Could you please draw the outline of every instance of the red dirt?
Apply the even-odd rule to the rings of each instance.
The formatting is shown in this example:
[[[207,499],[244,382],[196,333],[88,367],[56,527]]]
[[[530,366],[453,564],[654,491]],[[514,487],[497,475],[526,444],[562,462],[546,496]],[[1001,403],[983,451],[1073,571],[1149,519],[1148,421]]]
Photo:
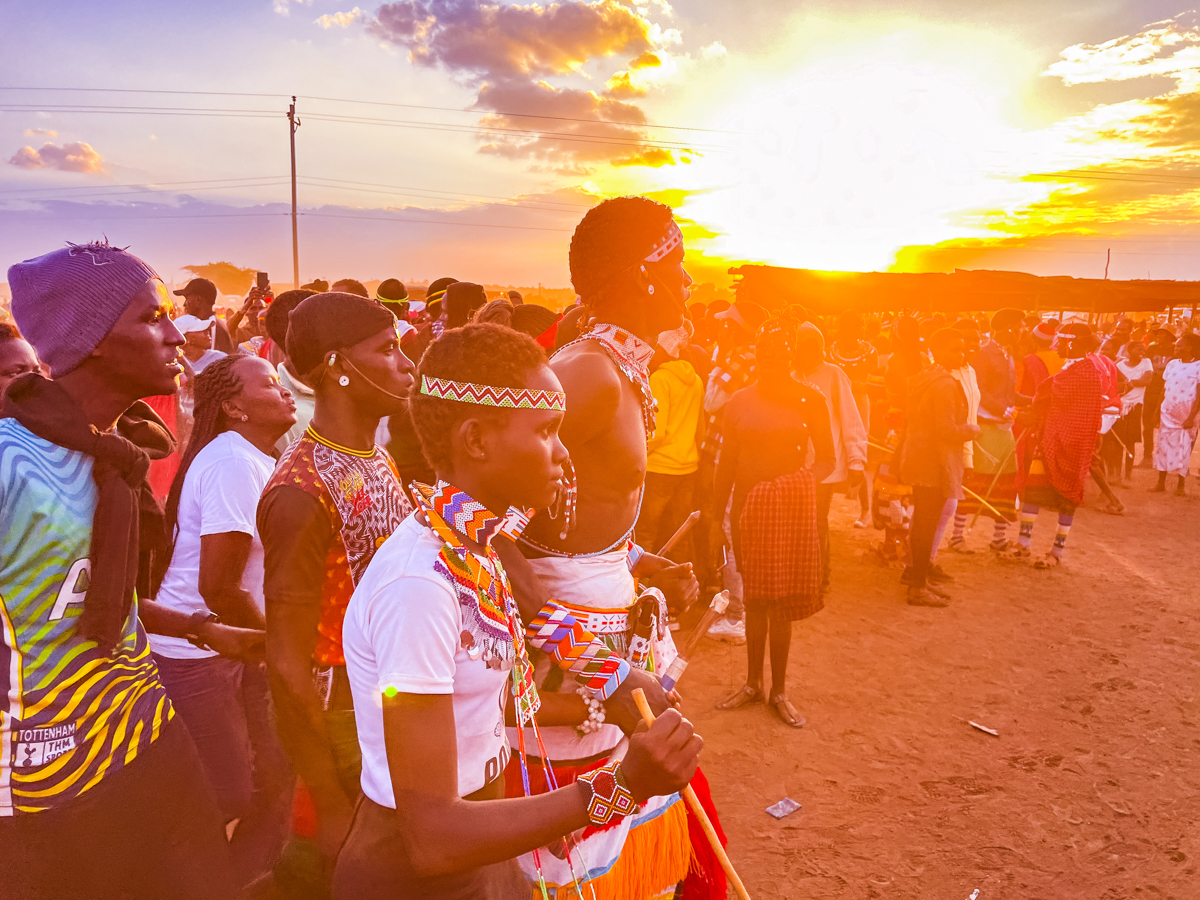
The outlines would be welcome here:
[[[702,759],[729,839],[728,852],[753,898],[907,898],[965,900],[978,887],[980,900],[1200,898],[1200,634],[1195,553],[1200,537],[1200,499],[1147,494],[1154,473],[1138,470],[1123,519],[1097,513],[1095,497],[1077,514],[1062,569],[1046,572],[997,560],[985,550],[992,524],[984,518],[967,538],[973,557],[943,553],[939,560],[957,578],[947,610],[907,607],[896,569],[879,565],[867,548],[879,535],[850,528],[857,505],[835,497],[833,519],[834,586],[824,611],[795,625],[788,694],[809,723],[799,732],[785,727],[762,705],[721,713],[713,704],[744,682],[746,649],[705,640],[682,684],[686,711],[707,741]],[[1034,555],[1047,551],[1055,529],[1052,513],[1043,512],[1034,534]],[[779,821],[763,810],[786,795],[804,808]],[[1000,731],[998,739],[971,728],[969,719]]]

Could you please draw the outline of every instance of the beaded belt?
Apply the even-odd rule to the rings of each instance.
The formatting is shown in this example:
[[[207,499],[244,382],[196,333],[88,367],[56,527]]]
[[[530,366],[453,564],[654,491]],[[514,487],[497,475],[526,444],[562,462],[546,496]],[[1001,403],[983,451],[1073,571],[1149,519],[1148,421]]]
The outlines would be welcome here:
[[[597,634],[622,634],[629,630],[629,610],[596,610],[562,603],[590,633]]]

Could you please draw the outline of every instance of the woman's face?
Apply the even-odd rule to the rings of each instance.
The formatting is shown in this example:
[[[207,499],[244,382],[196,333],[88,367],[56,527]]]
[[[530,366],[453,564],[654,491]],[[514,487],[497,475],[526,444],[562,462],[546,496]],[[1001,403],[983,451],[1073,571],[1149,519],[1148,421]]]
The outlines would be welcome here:
[[[237,397],[226,404],[226,414],[231,420],[240,421],[243,415],[247,417],[247,423],[276,435],[276,439],[288,431],[296,421],[296,405],[289,391],[280,383],[277,372],[266,360],[256,357],[244,357],[238,361],[233,371],[241,384],[241,390]]]
[[[489,483],[497,486],[497,492],[512,506],[543,509],[552,506],[557,496],[564,465],[569,455],[558,434],[564,414],[556,411],[520,409],[513,410],[484,430],[486,479]],[[547,365],[528,373],[525,386],[531,390],[562,391],[561,383]]]

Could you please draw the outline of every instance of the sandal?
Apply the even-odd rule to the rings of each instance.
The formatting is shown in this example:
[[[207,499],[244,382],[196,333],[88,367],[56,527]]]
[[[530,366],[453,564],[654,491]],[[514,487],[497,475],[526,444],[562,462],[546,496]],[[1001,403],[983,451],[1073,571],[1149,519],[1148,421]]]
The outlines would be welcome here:
[[[1124,509],[1123,505],[1110,503],[1103,507],[1099,511],[1105,514],[1116,516],[1122,516],[1124,513]]]
[[[951,539],[947,545],[947,549],[955,553],[963,555],[973,555],[976,551],[967,547],[965,540],[961,539]]]
[[[1061,559],[1051,554],[1047,554],[1034,562],[1034,569],[1044,570],[1056,568],[1061,564]]]
[[[801,716],[788,699],[785,694],[780,693],[772,697],[770,702],[776,714],[787,726],[794,728],[802,728],[806,723],[805,717]]]
[[[999,559],[1012,562],[1023,562],[1028,561],[1031,557],[1031,551],[1019,544],[1018,545],[1000,554]]]
[[[735,710],[751,703],[761,702],[765,699],[761,688],[756,688],[747,684],[721,702],[716,705],[716,709],[727,710]]]

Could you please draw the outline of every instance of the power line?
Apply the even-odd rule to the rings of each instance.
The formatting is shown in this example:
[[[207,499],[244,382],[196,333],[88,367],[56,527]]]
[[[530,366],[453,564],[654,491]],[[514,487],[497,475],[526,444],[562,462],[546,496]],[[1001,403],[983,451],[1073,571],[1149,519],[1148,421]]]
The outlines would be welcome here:
[[[284,177],[260,182],[202,186],[176,191],[162,191],[157,188],[137,188],[129,190],[108,191],[59,195],[46,197],[35,197],[0,198],[9,202],[17,201],[36,202],[80,200],[89,200],[96,197],[125,196],[150,193],[157,194],[169,194],[190,193],[203,191],[258,187],[273,187],[288,183],[288,179]]]
[[[572,229],[563,229],[544,227],[485,223],[437,221],[396,217],[365,216],[346,214],[336,214],[311,212],[303,213],[299,215],[313,217],[347,219],[358,219],[371,221],[409,223],[427,225],[453,226],[487,228],[501,228],[505,229],[546,231],[562,233],[570,233]]]
[[[363,117],[342,116],[317,113],[308,113],[305,118],[309,121],[327,121],[346,124],[361,124],[464,133],[488,133],[509,134],[574,142],[583,142],[596,144],[674,149],[683,151],[701,149],[720,151],[728,149],[722,146],[689,144],[684,142],[643,139],[622,139],[618,137],[550,131],[542,131],[483,125],[457,125],[445,123],[432,123],[415,120],[403,120]],[[607,125],[628,129],[648,127],[639,125],[592,120],[592,125]]]
[[[120,187],[141,188],[156,185],[162,186],[175,185],[209,184],[217,182],[243,182],[258,181],[275,178],[286,178],[287,176],[264,175],[258,176],[181,181],[173,182],[143,182],[134,184],[114,185],[76,186],[27,188],[21,189],[0,189],[0,193],[27,193],[51,190],[56,191],[76,191],[86,187],[102,188],[107,189]]]
[[[604,120],[513,112],[500,110],[482,110],[342,98],[336,98],[307,95],[297,95],[298,99],[367,105],[473,114],[490,113],[517,118],[529,118],[587,123],[594,123]],[[286,99],[291,95],[283,93],[222,92],[208,91],[192,91],[157,89],[84,88],[72,87],[30,87],[0,86],[0,91],[45,91],[109,93],[136,93],[205,96],[223,96],[257,98],[265,97]],[[741,132],[696,127],[648,123],[642,127],[726,134],[740,134]]]
[[[338,123],[399,127],[459,133],[500,133],[573,142],[593,143],[597,144],[683,150],[707,149],[720,150],[725,148],[671,141],[653,141],[649,139],[623,139],[605,136],[475,125],[460,125],[412,120],[398,120],[311,113],[304,116],[308,120],[328,121]],[[158,115],[197,117],[274,118],[285,114],[267,110],[249,110],[208,107],[157,107],[77,104],[72,105],[0,104],[0,111],[23,112],[51,111],[60,113],[87,114]],[[610,125],[621,128],[645,128],[645,126],[591,120],[592,125]]]
[[[239,213],[206,213],[179,215],[157,214],[139,215],[123,215],[119,217],[119,221],[142,219],[164,219],[187,220],[211,218],[238,218],[261,217],[274,217],[287,216],[288,212],[241,212]],[[108,216],[100,215],[71,214],[69,215],[57,215],[57,218],[91,220],[109,218]],[[0,213],[7,212],[0,209]]]
[[[461,198],[489,200],[522,207],[577,213],[590,208],[590,204],[579,204],[557,203],[553,201],[539,201],[535,204],[492,195],[481,195],[462,192],[451,192],[405,186],[363,182],[329,178],[318,176],[304,176],[304,180],[311,186],[326,187],[343,187],[354,190],[391,189],[390,193],[406,196],[422,196],[426,194],[436,195],[426,199],[456,199]],[[323,184],[318,182],[332,182],[335,184]],[[390,191],[379,191],[386,194]]]

